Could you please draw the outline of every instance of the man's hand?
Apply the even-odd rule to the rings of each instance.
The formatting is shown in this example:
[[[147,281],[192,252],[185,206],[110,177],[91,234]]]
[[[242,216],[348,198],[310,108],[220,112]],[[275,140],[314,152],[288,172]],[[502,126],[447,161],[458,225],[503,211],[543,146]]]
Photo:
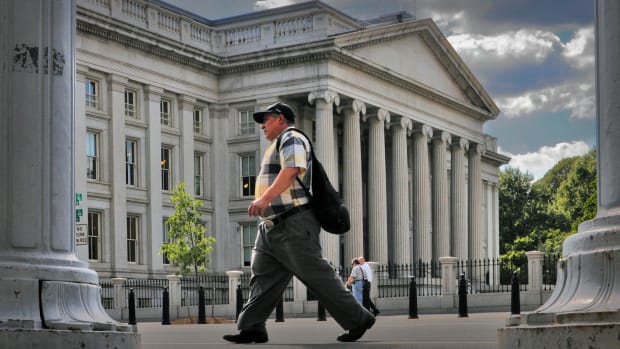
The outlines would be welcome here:
[[[259,198],[250,203],[249,207],[248,208],[248,215],[251,216],[262,216],[263,213],[266,207],[267,207],[269,203],[262,199],[264,198]]]

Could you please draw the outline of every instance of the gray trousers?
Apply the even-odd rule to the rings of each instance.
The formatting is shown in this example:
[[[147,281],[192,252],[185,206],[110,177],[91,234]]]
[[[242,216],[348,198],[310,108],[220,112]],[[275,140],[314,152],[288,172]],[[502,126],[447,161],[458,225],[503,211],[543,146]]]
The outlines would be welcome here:
[[[293,275],[303,282],[318,298],[321,303],[340,326],[346,330],[361,326],[367,322],[372,315],[362,306],[355,299],[336,275],[334,268],[322,258],[319,238],[320,226],[311,210],[304,210],[285,219],[270,230],[265,232],[259,229],[252,255],[250,289],[249,301],[244,305],[237,322],[238,330],[261,330],[265,328],[265,322],[274,309]]]

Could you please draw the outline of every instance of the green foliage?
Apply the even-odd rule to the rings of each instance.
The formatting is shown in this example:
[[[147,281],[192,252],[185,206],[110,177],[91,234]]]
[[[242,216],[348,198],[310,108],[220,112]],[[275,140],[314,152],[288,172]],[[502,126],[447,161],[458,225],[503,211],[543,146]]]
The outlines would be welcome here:
[[[168,232],[169,242],[161,245],[160,254],[165,255],[174,264],[179,267],[181,274],[188,275],[193,269],[194,275],[207,270],[206,265],[208,261],[208,256],[213,250],[213,245],[215,242],[215,238],[206,236],[206,229],[202,223],[200,209],[202,205],[202,201],[193,199],[189,194],[185,192],[184,183],[180,182],[174,190],[170,200],[175,204],[175,210],[173,215],[167,219],[167,223],[169,228]]]
[[[541,250],[547,253],[561,253],[562,244],[566,237],[576,233],[579,224],[596,216],[597,206],[596,163],[596,152],[592,151],[585,155],[561,160],[538,181],[533,182],[533,177],[527,173],[522,173],[517,169],[508,167],[499,174],[500,248],[501,258],[507,260],[520,257],[528,250]]]

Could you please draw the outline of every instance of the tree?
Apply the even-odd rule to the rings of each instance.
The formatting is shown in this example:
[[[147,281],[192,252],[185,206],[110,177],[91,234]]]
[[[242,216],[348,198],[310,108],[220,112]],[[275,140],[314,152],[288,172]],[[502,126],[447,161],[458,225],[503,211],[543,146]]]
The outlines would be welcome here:
[[[175,204],[175,210],[172,216],[168,218],[167,223],[169,228],[168,233],[169,241],[161,245],[160,253],[166,256],[171,262],[179,267],[181,274],[186,275],[193,269],[194,275],[207,270],[208,255],[212,252],[215,238],[206,236],[206,229],[202,223],[201,218],[201,214],[199,209],[202,205],[202,201],[193,199],[185,192],[184,183],[180,182],[174,190],[170,200]]]

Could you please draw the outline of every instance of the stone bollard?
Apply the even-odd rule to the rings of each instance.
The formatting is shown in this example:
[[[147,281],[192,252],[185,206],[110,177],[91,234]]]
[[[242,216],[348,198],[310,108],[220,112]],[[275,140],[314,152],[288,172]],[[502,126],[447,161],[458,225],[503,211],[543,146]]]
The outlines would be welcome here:
[[[418,317],[417,291],[416,281],[415,280],[415,276],[411,276],[411,280],[409,292],[409,319],[417,319]]]
[[[198,297],[199,301],[198,318],[198,324],[206,324],[206,315],[205,302],[205,298],[204,287],[200,285],[198,292],[199,292]]]
[[[169,293],[167,288],[164,288],[163,292],[162,307],[162,320],[161,324],[164,325],[171,325],[170,321],[169,304]]]
[[[467,300],[467,281],[465,278],[465,274],[461,272],[460,277],[458,289],[459,307],[459,317],[468,317]]]
[[[133,288],[130,288],[129,293],[128,305],[129,309],[129,317],[128,324],[131,325],[136,325],[136,311],[135,300],[135,296]]]
[[[511,291],[511,314],[516,315],[520,314],[520,302],[519,277],[517,271],[514,271],[513,274],[512,278]]]

